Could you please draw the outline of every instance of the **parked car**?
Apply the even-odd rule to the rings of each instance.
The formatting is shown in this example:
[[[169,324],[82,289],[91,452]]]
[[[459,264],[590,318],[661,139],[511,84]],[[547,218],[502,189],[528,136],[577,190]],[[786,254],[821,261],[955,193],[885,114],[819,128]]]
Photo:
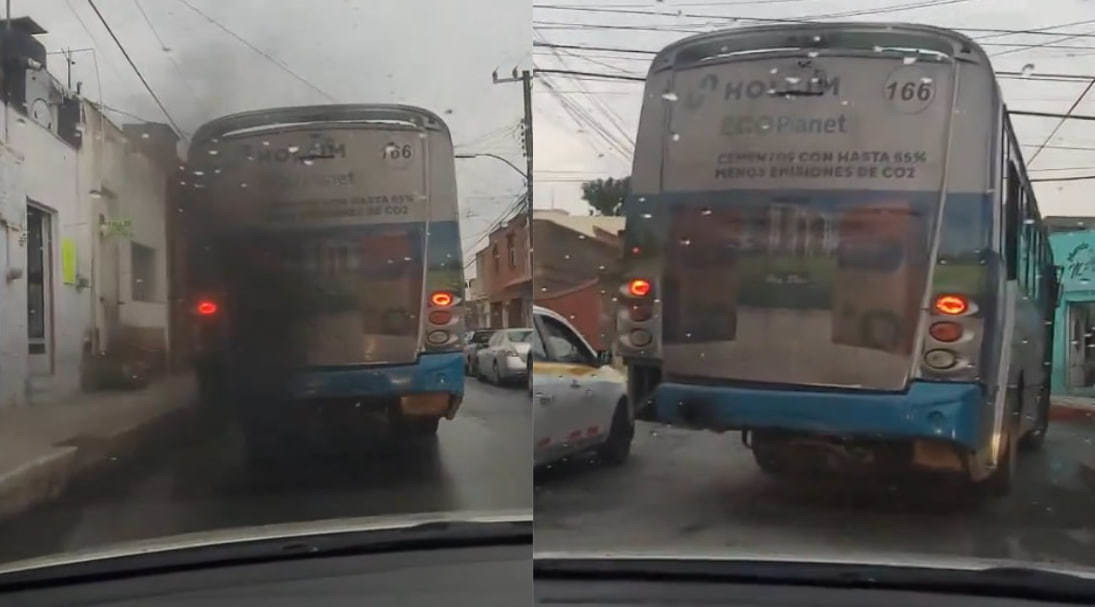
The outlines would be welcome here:
[[[491,329],[481,330],[471,331],[466,334],[464,351],[465,367],[465,373],[470,376],[478,376],[478,359],[477,352],[486,346],[490,338],[497,330]]]
[[[622,463],[628,457],[634,433],[634,414],[627,397],[625,376],[610,365],[611,357],[606,353],[598,354],[564,317],[546,308],[533,306],[534,332],[531,350],[532,367],[531,376],[533,407],[534,465],[540,466],[570,455],[594,449],[603,461],[613,464]]]
[[[486,346],[477,352],[477,378],[491,383],[498,384],[527,377],[527,358],[531,348],[532,328],[510,328],[496,331],[490,338]]]

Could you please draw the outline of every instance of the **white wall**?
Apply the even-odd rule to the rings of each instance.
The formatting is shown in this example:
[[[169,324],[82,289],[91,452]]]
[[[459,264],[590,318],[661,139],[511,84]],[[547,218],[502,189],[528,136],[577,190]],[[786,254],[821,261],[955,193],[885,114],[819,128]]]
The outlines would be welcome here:
[[[20,174],[23,210],[23,237],[25,241],[25,206],[28,200],[40,205],[51,212],[52,341],[53,369],[50,391],[54,396],[69,393],[79,389],[82,346],[89,319],[87,292],[79,293],[74,286],[62,284],[60,251],[62,239],[70,238],[75,241],[78,253],[87,246],[86,222],[83,204],[79,192],[76,151],[53,133],[29,120],[10,118],[7,145],[23,157]],[[26,354],[26,243],[15,254],[14,248],[9,263],[23,270],[25,275],[7,285],[22,292],[22,301],[4,300],[5,317],[23,316],[23,328],[5,326],[3,330],[13,345],[22,340],[21,351]],[[20,204],[20,200],[13,198],[8,203],[13,206]],[[4,392],[14,388],[5,381]]]
[[[51,211],[52,321],[53,374],[46,380],[50,398],[63,398],[79,390],[84,347],[93,327],[106,328],[99,295],[112,299],[116,278],[121,302],[119,323],[142,327],[162,327],[166,338],[167,316],[167,287],[165,209],[166,170],[138,152],[128,150],[123,133],[85,102],[85,132],[79,152],[50,131],[3,108],[8,128],[6,142],[0,127],[0,229],[0,286],[0,406],[24,405],[28,387],[26,283],[26,207],[28,199]],[[101,238],[98,223],[99,213],[110,219],[132,219],[134,240],[155,249],[157,264],[157,299],[152,302],[132,302],[130,275],[130,241],[124,237]],[[88,287],[63,283],[61,245],[64,239],[72,239],[76,250],[76,275],[88,280]],[[116,269],[112,259],[103,259],[103,250],[112,251],[116,245],[120,254]],[[10,282],[4,279],[10,269],[24,272],[21,277]],[[115,193],[114,197],[95,195],[105,186]]]
[[[0,248],[0,335],[0,407],[24,405],[26,396],[25,381],[27,374],[27,331],[26,290],[21,279],[10,282],[6,279],[9,271],[25,271],[26,248],[23,239],[26,216],[25,196],[21,183],[22,156],[0,140]]]

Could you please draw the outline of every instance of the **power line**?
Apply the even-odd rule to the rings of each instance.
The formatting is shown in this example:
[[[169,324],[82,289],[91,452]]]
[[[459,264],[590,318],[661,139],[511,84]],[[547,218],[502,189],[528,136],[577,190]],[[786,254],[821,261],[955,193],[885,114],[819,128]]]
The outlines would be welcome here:
[[[169,48],[164,41],[158,32],[140,3],[140,0],[133,0],[135,5],[147,24],[160,45],[162,50],[166,52]]]
[[[614,80],[623,80],[645,82],[646,78],[642,76],[638,76],[622,74],[613,74],[579,71],[555,69],[550,69],[538,68],[534,70],[537,73],[572,75]]]
[[[656,55],[658,51],[639,49],[632,49],[613,47],[578,45],[560,44],[538,41],[533,41],[533,47],[540,47],[566,49],[582,50],[606,51],[624,53],[632,53],[652,55]]]
[[[92,0],[88,0],[88,3],[94,11],[111,37],[146,89],[155,101],[164,115],[175,130],[180,136],[185,137],[181,128],[180,128],[142,74],[120,41],[114,33],[109,24]]]
[[[1039,147],[1035,151],[1027,162],[1027,166],[1033,163],[1044,148],[1052,139],[1056,135],[1067,119],[1071,117],[1072,113],[1095,84],[1095,79],[1092,79],[1083,90],[1068,109],[1065,115],[1061,116],[1058,122]],[[1077,118],[1078,119],[1086,119],[1095,120],[1095,117]],[[1030,115],[1029,114],[1020,114],[1022,115]]]
[[[337,102],[336,98],[294,71],[287,65],[270,54],[260,49],[250,42],[235,32],[203,12],[186,0],[175,0],[205,19],[210,23],[223,31],[294,78],[325,97],[330,101]]]
[[[180,66],[171,53],[170,47],[168,47],[143,8],[139,0],[132,0],[149,28],[160,45],[162,50],[174,68],[179,77],[179,81],[190,94],[193,99],[200,104],[208,106],[197,94],[186,78]]]
[[[1031,182],[1055,182],[1078,181],[1091,180],[1095,179],[1095,175],[1085,175],[1083,176],[1064,177],[1054,178],[1032,178],[1028,180]]]
[[[1033,111],[1009,110],[1008,113],[1010,115],[1040,117],[1053,118],[1058,118],[1064,120],[1095,121],[1095,115],[1075,115],[1070,112],[1066,113],[1038,112]],[[1085,90],[1085,94],[1091,88],[1090,84]],[[1079,100],[1075,101],[1072,107],[1074,108]]]

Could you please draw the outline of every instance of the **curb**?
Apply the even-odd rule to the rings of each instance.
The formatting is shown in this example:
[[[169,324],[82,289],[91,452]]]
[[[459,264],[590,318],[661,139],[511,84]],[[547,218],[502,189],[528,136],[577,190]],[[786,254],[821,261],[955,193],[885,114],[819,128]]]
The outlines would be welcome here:
[[[77,452],[75,447],[67,446],[53,447],[50,452],[31,460],[0,476],[0,519],[16,515],[44,501],[53,499],[60,495],[71,479]]]
[[[1050,409],[1050,421],[1073,421],[1090,422],[1095,423],[1095,407],[1084,405],[1075,405],[1051,404]]]
[[[134,424],[109,437],[84,437],[78,435],[54,445],[51,451],[0,475],[0,520],[12,517],[59,497],[73,480],[78,476],[92,473],[110,462],[116,453],[131,453],[150,441],[158,429],[168,428],[193,411],[192,403],[186,403]]]

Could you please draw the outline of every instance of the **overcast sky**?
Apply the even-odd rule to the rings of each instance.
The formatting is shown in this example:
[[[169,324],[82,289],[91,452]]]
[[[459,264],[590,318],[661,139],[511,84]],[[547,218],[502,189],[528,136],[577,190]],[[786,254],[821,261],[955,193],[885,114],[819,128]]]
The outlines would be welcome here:
[[[529,66],[531,8],[527,2],[486,0],[433,1],[429,0],[96,0],[96,5],[179,126],[188,133],[207,120],[232,112],[276,106],[336,102],[408,103],[440,113],[451,129],[458,153],[493,152],[524,166],[517,134],[523,111],[521,85],[492,83],[491,74]],[[85,96],[152,121],[166,121],[86,0],[12,0],[12,16],[30,16],[50,33],[39,37],[48,50],[94,47],[99,68],[97,77],[92,53],[74,53],[73,82],[82,81]],[[523,189],[523,178],[498,160],[483,158],[456,161],[466,254],[475,240]],[[49,55],[49,68],[63,83],[66,77],[65,60],[59,55]],[[131,118],[113,111],[116,122],[133,122]]]
[[[952,28],[1040,29],[1080,36],[965,32],[982,43],[998,71],[1021,71],[1030,64],[1034,73],[1095,74],[1095,2],[1088,0],[753,0],[562,0],[537,0],[533,7],[534,39],[541,42],[655,51],[691,33],[758,24],[753,18],[809,19],[837,13],[825,20],[916,22]],[[593,178],[628,176],[642,93],[642,82],[583,79],[541,73],[534,97],[536,206],[560,208],[585,215],[587,207],[580,197],[580,181]],[[1095,122],[1067,121],[1048,144],[1090,150],[1046,149],[1030,164],[1032,178],[1095,175]],[[588,72],[645,75],[651,55],[602,51],[555,51],[541,47],[533,50],[536,67]],[[1090,81],[1059,82],[1028,79],[1000,80],[1008,109],[1066,112]],[[1044,214],[1095,214],[1095,180],[1040,183],[1035,188]],[[1027,159],[1057,126],[1057,119],[1013,117],[1015,127]],[[1095,114],[1094,89],[1075,107],[1074,114]],[[633,14],[637,11],[659,13],[654,15]]]

